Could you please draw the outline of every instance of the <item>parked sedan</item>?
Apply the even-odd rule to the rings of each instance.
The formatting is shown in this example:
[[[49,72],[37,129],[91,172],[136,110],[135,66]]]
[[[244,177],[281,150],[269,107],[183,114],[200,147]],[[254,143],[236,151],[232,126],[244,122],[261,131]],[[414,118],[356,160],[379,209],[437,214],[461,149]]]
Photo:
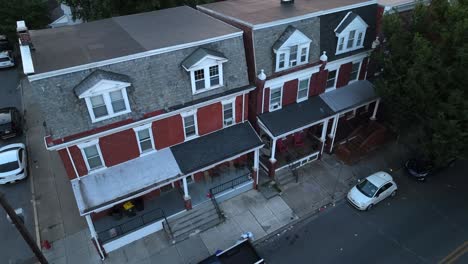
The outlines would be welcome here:
[[[0,148],[0,184],[13,183],[19,180],[21,180],[27,177],[27,155],[25,145],[21,143],[17,143],[15,144],[11,144]]]
[[[8,108],[4,108],[0,109],[0,138],[3,139],[14,137],[21,134],[22,132],[21,121],[21,117],[19,112],[16,108],[12,107],[6,107]]]
[[[405,167],[410,176],[419,181],[423,182],[427,179],[426,178],[436,173],[440,170],[444,169],[453,165],[455,161],[455,159],[450,159],[446,162],[441,165],[437,166],[435,166],[433,162],[429,160],[423,159],[412,158],[405,162]]]
[[[360,210],[369,210],[376,204],[381,201],[390,196],[395,196],[398,188],[391,175],[385,172],[381,171],[373,174],[362,180],[348,192],[347,199],[354,207]]]

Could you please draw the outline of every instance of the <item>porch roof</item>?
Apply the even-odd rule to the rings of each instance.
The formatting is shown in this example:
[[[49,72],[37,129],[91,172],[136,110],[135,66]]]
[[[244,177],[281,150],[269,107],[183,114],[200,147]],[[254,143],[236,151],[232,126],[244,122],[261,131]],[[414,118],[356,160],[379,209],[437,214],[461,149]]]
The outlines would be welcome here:
[[[204,168],[245,152],[263,146],[262,142],[248,121],[221,130],[172,147],[171,148],[175,158],[181,170],[185,174],[189,174]]]
[[[335,113],[339,113],[358,106],[365,103],[379,98],[375,91],[373,84],[366,80],[360,80],[352,83],[344,87],[325,93],[321,94],[320,96],[326,103]]]
[[[282,135],[290,131],[313,124],[334,114],[334,113],[320,97],[316,96],[310,98],[304,102],[288,105],[279,110],[262,114],[258,116],[261,121],[271,133],[275,137]]]
[[[129,161],[86,176],[79,179],[75,179],[71,181],[79,210],[81,214],[85,214],[119,201],[133,196],[137,194],[153,188],[170,179],[181,175],[181,172],[172,152],[170,147]]]

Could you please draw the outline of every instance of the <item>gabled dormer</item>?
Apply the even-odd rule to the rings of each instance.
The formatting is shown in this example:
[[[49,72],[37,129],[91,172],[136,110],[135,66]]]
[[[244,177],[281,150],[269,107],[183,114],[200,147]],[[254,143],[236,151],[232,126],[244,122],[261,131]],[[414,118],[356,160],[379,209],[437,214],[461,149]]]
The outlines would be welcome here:
[[[283,70],[299,65],[308,63],[309,59],[309,51],[311,40],[304,34],[293,26],[288,26],[280,37],[273,46],[273,51],[276,55],[275,71],[277,72]]]
[[[185,59],[182,63],[182,66],[186,71],[190,73],[192,92],[196,94],[209,90],[221,87],[223,86],[223,63],[228,61],[226,57],[221,53],[216,51],[203,48],[199,48]]]
[[[363,48],[365,36],[368,25],[360,16],[352,12],[348,12],[335,29],[335,33],[337,40],[336,55],[355,50]]]
[[[92,73],[76,86],[74,88],[74,92],[78,98],[85,100],[91,119],[93,123],[131,112],[127,92],[127,87],[131,86],[130,78],[125,75],[101,70],[97,70]]]

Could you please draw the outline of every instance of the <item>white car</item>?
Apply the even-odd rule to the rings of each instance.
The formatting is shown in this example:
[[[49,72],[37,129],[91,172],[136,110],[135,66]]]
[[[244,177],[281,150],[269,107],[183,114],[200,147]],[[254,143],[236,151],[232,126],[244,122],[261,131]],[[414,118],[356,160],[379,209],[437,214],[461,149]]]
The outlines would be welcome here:
[[[394,197],[396,194],[398,188],[391,175],[385,172],[381,171],[373,174],[361,181],[348,192],[347,199],[354,207],[360,210],[369,210],[376,204],[386,198],[390,196]]]
[[[15,144],[11,144],[0,148],[0,184],[12,183],[23,179],[27,177],[27,157],[25,145],[21,143],[17,143]]]
[[[7,68],[15,66],[15,64],[13,58],[11,54],[11,52],[7,51],[0,51],[0,68]]]

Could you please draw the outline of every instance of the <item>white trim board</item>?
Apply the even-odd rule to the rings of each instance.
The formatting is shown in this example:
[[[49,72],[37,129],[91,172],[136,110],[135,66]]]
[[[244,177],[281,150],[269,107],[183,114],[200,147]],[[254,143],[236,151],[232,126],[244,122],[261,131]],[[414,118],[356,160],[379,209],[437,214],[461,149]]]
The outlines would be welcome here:
[[[147,51],[125,56],[110,59],[101,61],[84,64],[67,68],[41,73],[36,74],[28,76],[28,80],[31,82],[43,79],[66,74],[90,69],[123,62],[142,58],[174,51],[206,44],[213,42],[220,41],[236,37],[243,36],[243,31],[237,32],[218,37],[197,41],[163,48],[152,50]]]

